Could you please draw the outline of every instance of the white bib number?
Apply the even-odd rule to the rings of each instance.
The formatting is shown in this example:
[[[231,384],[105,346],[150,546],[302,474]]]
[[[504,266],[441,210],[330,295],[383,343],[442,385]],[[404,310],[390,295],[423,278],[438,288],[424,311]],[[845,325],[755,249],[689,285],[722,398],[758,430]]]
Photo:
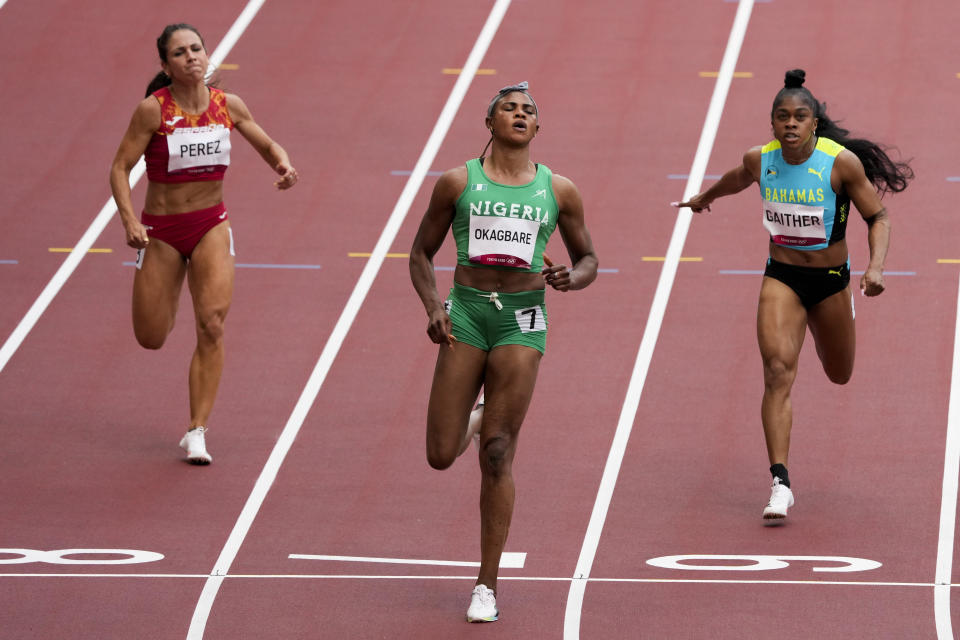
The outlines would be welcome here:
[[[540,225],[534,220],[495,216],[478,216],[470,215],[468,255],[470,261],[486,265],[495,265],[526,268],[531,266]]]
[[[542,307],[538,306],[531,307],[515,311],[515,316],[519,327],[522,333],[544,331],[547,329]]]
[[[823,212],[823,207],[818,207],[793,203],[763,201],[764,215],[763,226],[769,233],[774,243],[785,246],[811,246],[826,243],[826,233]]]

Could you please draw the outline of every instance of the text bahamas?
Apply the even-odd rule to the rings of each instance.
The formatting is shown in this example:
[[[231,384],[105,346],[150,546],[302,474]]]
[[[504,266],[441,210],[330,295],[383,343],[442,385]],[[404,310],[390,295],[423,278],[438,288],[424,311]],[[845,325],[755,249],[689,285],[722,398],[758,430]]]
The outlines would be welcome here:
[[[470,203],[470,215],[483,216],[487,216],[494,215],[502,217],[507,217],[534,220],[542,225],[548,224],[550,212],[539,207],[533,207],[516,203],[507,204],[503,202],[493,202],[488,200],[477,203]]]
[[[801,190],[789,189],[774,189],[766,187],[764,193],[764,199],[770,202],[808,203],[813,202],[823,202],[825,197],[823,188]]]

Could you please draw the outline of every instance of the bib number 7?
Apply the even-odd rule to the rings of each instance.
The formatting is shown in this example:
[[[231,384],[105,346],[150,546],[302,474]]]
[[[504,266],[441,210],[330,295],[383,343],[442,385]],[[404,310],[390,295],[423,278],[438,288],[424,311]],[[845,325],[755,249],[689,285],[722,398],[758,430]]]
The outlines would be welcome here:
[[[518,326],[523,333],[542,331],[547,329],[545,316],[541,307],[537,306],[516,310],[515,315]]]

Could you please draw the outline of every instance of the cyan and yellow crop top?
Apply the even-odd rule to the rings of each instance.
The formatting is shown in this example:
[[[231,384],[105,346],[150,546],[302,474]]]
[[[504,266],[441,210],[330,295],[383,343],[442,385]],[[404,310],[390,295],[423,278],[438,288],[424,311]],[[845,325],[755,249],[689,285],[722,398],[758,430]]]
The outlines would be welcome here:
[[[764,214],[763,223],[774,244],[800,250],[820,250],[845,238],[846,223],[849,211],[849,195],[834,193],[831,184],[831,172],[837,156],[845,147],[827,138],[820,137],[814,151],[806,161],[798,165],[788,163],[783,159],[781,145],[776,139],[762,147],[760,183]]]

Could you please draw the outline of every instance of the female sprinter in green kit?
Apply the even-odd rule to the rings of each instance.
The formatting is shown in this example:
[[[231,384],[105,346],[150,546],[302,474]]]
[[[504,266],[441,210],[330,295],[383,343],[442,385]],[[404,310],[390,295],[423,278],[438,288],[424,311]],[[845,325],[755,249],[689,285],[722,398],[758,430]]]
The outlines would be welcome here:
[[[466,617],[470,622],[495,621],[499,615],[495,597],[498,569],[513,512],[514,490],[511,468],[520,428],[531,399],[540,361],[546,346],[547,319],[544,301],[545,283],[560,291],[585,288],[596,278],[598,262],[585,222],[581,197],[573,182],[530,160],[530,144],[540,128],[538,110],[524,83],[501,89],[488,106],[485,123],[491,134],[490,154],[445,172],[438,180],[410,253],[410,277],[429,317],[428,336],[440,346],[429,402],[427,422],[427,460],[433,468],[446,470],[467,447],[479,427],[481,542],[481,565]],[[452,226],[457,246],[457,265],[450,297],[445,303],[438,293],[432,260]],[[558,227],[574,267],[544,265],[543,251],[551,232]],[[473,414],[481,420],[470,420],[471,408],[483,386],[485,405]]]

